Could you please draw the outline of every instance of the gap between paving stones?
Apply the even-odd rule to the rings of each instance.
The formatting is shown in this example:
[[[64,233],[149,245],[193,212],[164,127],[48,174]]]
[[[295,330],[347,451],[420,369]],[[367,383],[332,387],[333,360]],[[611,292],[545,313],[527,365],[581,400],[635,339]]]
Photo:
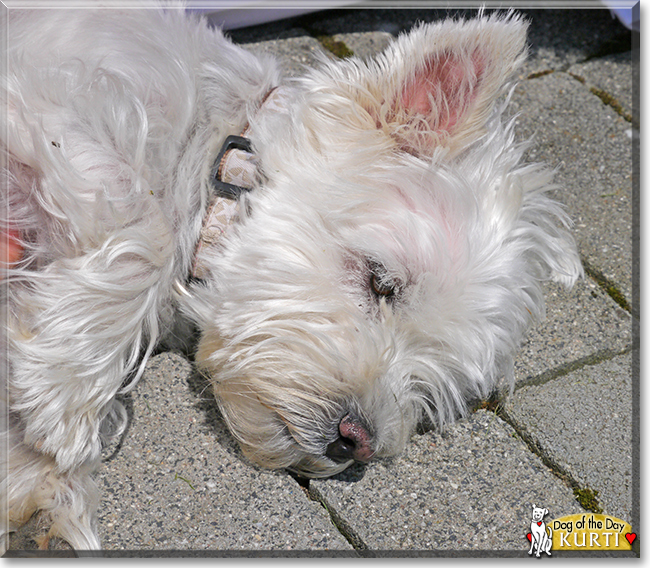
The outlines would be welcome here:
[[[588,88],[589,92],[601,100],[604,105],[609,106],[620,116],[638,130],[639,126],[638,121],[634,119],[633,115],[624,111],[624,109],[615,97],[606,91],[593,85],[588,85],[585,78],[577,74],[562,69],[558,70],[554,69],[545,70],[531,73],[524,79],[533,80],[554,73],[564,73]],[[573,65],[577,65],[584,62],[579,62]]]
[[[307,498],[323,507],[328,514],[332,523],[336,529],[349,543],[360,557],[376,557],[363,540],[350,525],[327,500],[317,488],[311,486],[309,479],[297,475],[289,471],[289,474],[301,488],[304,492]]]
[[[334,39],[334,36],[320,33],[311,25],[304,20],[302,27],[307,33],[310,38],[315,39],[328,54],[332,55],[338,59],[344,59],[355,55],[353,50],[343,41]]]
[[[538,386],[560,378],[568,374],[585,367],[597,365],[603,362],[628,353],[634,350],[636,346],[631,345],[621,350],[617,350],[605,349],[597,351],[587,356],[559,366],[534,376],[530,376],[518,382],[512,391],[515,392],[521,388],[531,386]]]
[[[354,55],[354,51],[344,42],[339,40],[335,40],[333,36],[319,35],[313,35],[312,37],[317,40],[324,49],[339,59],[344,59],[348,57],[352,57]]]
[[[491,411],[515,430],[517,434],[527,446],[531,452],[538,456],[551,473],[568,485],[573,491],[577,501],[584,509],[597,514],[603,512],[597,498],[598,492],[583,486],[563,467],[549,455],[534,437],[515,419],[508,412],[501,403],[502,398],[497,396],[492,400],[483,403],[481,407]],[[584,367],[597,365],[603,362],[631,352],[635,349],[633,345],[617,351],[607,349],[598,351],[586,357],[573,361],[519,382],[514,388],[513,392],[528,386],[538,386],[560,378]]]
[[[492,412],[511,427],[527,446],[531,452],[538,456],[550,472],[572,489],[579,505],[584,509],[594,513],[603,513],[597,498],[598,492],[583,486],[559,464],[549,456],[539,443],[505,409],[501,402],[502,398],[498,396],[487,401],[482,401],[475,406],[474,410],[483,408]],[[361,557],[372,557],[376,556],[354,529],[327,500],[318,489],[311,486],[309,480],[292,475],[297,484],[301,487],[309,499],[321,505],[327,512],[333,525]],[[634,350],[633,345],[621,350],[600,350],[588,356],[555,368],[535,376],[529,377],[516,385],[513,392],[527,386],[538,386],[559,378],[584,367],[597,365],[603,362],[628,353]]]
[[[618,305],[629,313],[633,312],[632,311],[631,307],[624,295],[618,288],[615,283],[608,278],[599,270],[593,267],[585,258],[581,258],[581,261],[586,274],[592,278]]]
[[[632,115],[630,113],[626,113],[621,105],[614,96],[604,90],[594,86],[589,86],[589,91],[600,99],[604,104],[613,108],[615,112],[628,122],[632,123],[637,129],[639,125],[636,125]],[[585,78],[577,74],[571,72],[567,72],[570,76],[585,86],[587,83]]]
[[[511,427],[527,446],[531,452],[538,456],[551,473],[557,477],[572,489],[578,503],[585,509],[594,513],[603,513],[597,498],[598,492],[592,490],[588,487],[582,487],[579,482],[548,454],[532,435],[508,413],[503,403],[506,395],[502,392],[497,392],[488,399],[476,402],[473,407],[472,412],[482,409],[492,412]],[[559,379],[575,371],[589,366],[593,366],[631,352],[639,347],[634,345],[630,345],[622,350],[603,349],[584,357],[559,366],[534,376],[530,376],[515,385],[511,394],[524,387],[539,386],[554,380]]]
[[[554,475],[572,489],[579,505],[584,509],[594,513],[602,513],[602,510],[597,500],[597,493],[586,487],[582,487],[578,481],[565,470],[562,466],[552,459],[532,435],[522,426],[507,412],[503,406],[498,405],[493,409],[496,415],[514,429],[517,434],[527,446],[531,452],[538,456],[542,462],[549,470]],[[589,497],[589,503],[585,503],[585,497]]]
[[[592,94],[600,99],[602,103],[610,107],[620,116],[634,127],[638,129],[637,120],[630,114],[625,112],[615,98],[611,95],[603,90],[596,87],[587,85],[586,79],[576,74],[567,71],[548,69],[543,71],[532,73],[527,76],[525,80],[533,80],[554,73],[564,73],[588,88]],[[628,300],[625,296],[619,289],[615,282],[605,276],[603,272],[591,265],[585,257],[580,258],[586,274],[594,280],[618,305],[629,313],[632,313],[632,309]]]
[[[308,498],[313,501],[321,505],[329,515],[332,523],[339,532],[350,544],[360,557],[375,558],[375,554],[370,550],[368,546],[350,525],[327,500],[318,489],[310,485],[309,480],[305,480],[304,485],[301,481],[296,480],[303,488]]]
[[[610,107],[620,116],[625,120],[638,128],[638,125],[631,114],[625,112],[620,104],[614,96],[604,90],[594,86],[588,86],[586,80],[584,77],[568,71],[551,69],[547,69],[547,70],[531,73],[524,79],[529,80],[533,80],[554,73],[564,73],[580,83],[586,86],[591,93],[600,99],[602,103]]]

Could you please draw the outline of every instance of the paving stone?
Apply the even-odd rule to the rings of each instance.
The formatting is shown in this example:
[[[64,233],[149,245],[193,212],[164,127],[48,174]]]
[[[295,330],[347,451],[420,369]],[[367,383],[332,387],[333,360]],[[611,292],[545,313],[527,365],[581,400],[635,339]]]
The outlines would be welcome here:
[[[526,81],[518,86],[513,96],[511,112],[522,112],[518,122],[518,133],[525,138],[534,136],[534,143],[528,157],[533,161],[542,161],[557,169],[556,181],[563,189],[555,192],[555,196],[566,205],[575,225],[573,230],[579,245],[581,254],[591,266],[599,270],[614,283],[630,303],[632,296],[632,130],[630,124],[589,91],[587,87],[566,73],[555,73]]]
[[[544,287],[546,303],[546,317],[542,322],[530,329],[515,362],[515,379],[519,382],[604,351],[620,352],[632,345],[632,320],[630,314],[613,301],[596,282],[587,276],[584,280],[579,280],[571,291],[555,283],[547,283]]]
[[[332,36],[333,40],[342,42],[357,56],[361,58],[367,58],[383,51],[394,38],[394,36],[386,32],[364,32],[360,33],[336,34]]]
[[[608,9],[595,5],[585,9],[546,8],[518,10],[530,20],[528,38],[530,49],[530,56],[525,68],[528,73],[537,73],[549,70],[565,70],[571,65],[584,61],[589,57],[607,50],[617,49],[626,42],[631,46],[631,33],[613,19]]]
[[[325,53],[320,44],[316,39],[308,37],[297,37],[288,39],[281,41],[267,41],[255,43],[251,43],[241,46],[254,53],[264,53],[272,55],[278,58],[282,70],[286,76],[299,76],[305,73],[305,67],[314,66],[318,61],[318,56],[322,57]]]
[[[633,83],[632,52],[625,52],[573,65],[567,71],[583,78],[588,88],[594,87],[603,91],[614,98],[617,103],[621,105],[621,111],[631,115],[633,111],[633,96],[634,90]]]
[[[350,549],[349,544],[338,532],[321,506],[309,500],[298,484],[284,472],[262,471],[248,464],[218,418],[215,405],[201,380],[191,374],[190,364],[178,355],[163,354],[151,359],[145,374],[127,403],[132,419],[119,451],[104,463],[101,472],[100,534],[105,549],[187,549],[220,551],[229,550],[285,550]]]
[[[526,530],[529,525],[532,505],[543,503],[552,518],[583,511],[570,489],[550,473],[537,456],[531,453],[510,427],[490,412],[479,411],[450,427],[444,434],[432,432],[414,436],[401,456],[392,461],[379,462],[347,471],[334,478],[311,482],[326,500],[349,524],[366,545],[372,550],[505,550],[522,551],[527,548]]]
[[[632,455],[635,442],[632,438],[633,417],[632,408],[632,354],[628,353],[592,366],[586,366],[560,379],[520,388],[506,404],[507,411],[540,445],[545,452],[583,486],[599,492],[599,502],[606,513],[630,522],[632,515]]]

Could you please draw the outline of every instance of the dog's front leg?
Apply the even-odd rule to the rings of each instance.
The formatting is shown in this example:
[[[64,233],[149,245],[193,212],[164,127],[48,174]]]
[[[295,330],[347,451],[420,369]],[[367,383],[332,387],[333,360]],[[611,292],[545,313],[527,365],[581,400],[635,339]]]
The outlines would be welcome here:
[[[98,491],[92,475],[96,463],[91,461],[69,472],[59,471],[53,458],[32,450],[22,443],[22,432],[15,426],[9,430],[8,440],[9,452],[0,454],[4,475],[0,484],[0,506],[4,514],[0,524],[0,534],[5,542],[0,547],[2,554],[6,545],[7,533],[18,529],[37,511],[43,512],[38,524],[46,527],[46,532],[36,539],[40,549],[48,549],[50,537],[60,537],[77,550],[99,549],[101,545],[98,534],[96,514],[98,502]]]
[[[168,255],[160,254],[157,262],[137,258],[134,252],[126,253],[127,243],[116,244],[116,251],[104,249],[87,257],[55,261],[28,281],[10,283],[8,297],[8,325],[7,332],[9,379],[9,407],[18,437],[9,456],[9,493],[15,497],[9,506],[17,518],[25,515],[19,511],[48,509],[59,526],[66,527],[64,537],[77,540],[70,544],[99,545],[95,535],[82,534],[93,526],[94,509],[91,480],[82,478],[91,474],[101,450],[101,426],[113,407],[115,394],[127,380],[133,381],[158,335],[158,315],[162,304],[169,300],[166,284],[170,281],[171,262]],[[65,510],[69,503],[83,503],[84,514],[75,519],[65,519]],[[145,242],[132,245],[140,253],[149,245]],[[20,472],[28,470],[33,472],[28,476]],[[84,536],[74,536],[75,529]]]
[[[100,425],[112,407],[114,396],[127,379],[133,379],[158,337],[160,306],[170,299],[165,285],[171,280],[169,262],[151,263],[126,250],[130,243],[115,243],[115,252],[107,248],[85,257],[55,261],[23,287],[18,283],[10,289],[7,338],[10,374],[9,385],[10,410],[19,415],[24,432],[24,442],[41,453],[53,456],[60,470],[71,470],[96,457],[100,450]],[[140,253],[149,245],[145,242],[132,245]],[[117,261],[116,254],[124,255]]]
[[[530,548],[528,552],[529,555],[532,555],[537,539],[533,528],[531,528],[531,544]]]

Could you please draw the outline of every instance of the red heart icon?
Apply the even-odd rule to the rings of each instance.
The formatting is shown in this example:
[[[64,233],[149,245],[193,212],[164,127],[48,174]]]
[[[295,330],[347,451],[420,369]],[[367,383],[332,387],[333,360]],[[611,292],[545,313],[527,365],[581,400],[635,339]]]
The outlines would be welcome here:
[[[531,533],[529,533],[526,535],[529,541],[533,540],[532,539],[532,537]]]
[[[540,521],[536,523],[538,524],[536,525],[541,526],[542,525],[542,521]]]
[[[636,538],[636,533],[626,533],[625,536],[631,546],[632,542],[633,543]]]

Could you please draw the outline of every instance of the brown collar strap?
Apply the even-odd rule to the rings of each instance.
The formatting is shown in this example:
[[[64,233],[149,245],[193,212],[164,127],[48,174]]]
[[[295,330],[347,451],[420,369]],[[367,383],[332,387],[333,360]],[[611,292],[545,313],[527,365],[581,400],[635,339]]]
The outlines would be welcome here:
[[[253,189],[260,181],[260,173],[251,142],[247,135],[251,126],[247,124],[239,136],[231,135],[225,139],[211,172],[211,183],[214,189],[208,206],[195,252],[191,276],[200,279],[205,276],[205,268],[200,260],[201,252],[206,248],[216,245],[231,225],[239,219],[239,205],[241,195]],[[276,87],[267,92],[257,112],[286,112],[286,92],[281,88]]]

